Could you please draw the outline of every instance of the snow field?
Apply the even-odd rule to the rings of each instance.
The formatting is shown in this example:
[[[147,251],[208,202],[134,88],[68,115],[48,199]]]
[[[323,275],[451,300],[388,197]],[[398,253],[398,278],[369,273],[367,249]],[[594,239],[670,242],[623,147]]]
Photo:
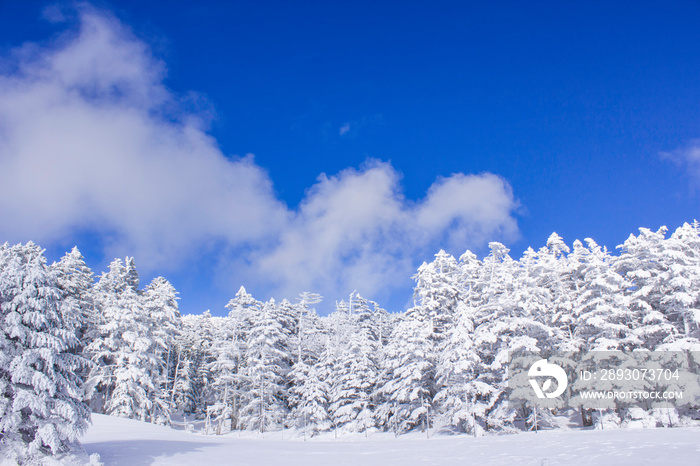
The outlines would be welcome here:
[[[697,465],[700,461],[700,428],[583,430],[551,431],[478,437],[460,436],[434,436],[428,439],[422,433],[412,433],[396,437],[389,433],[375,433],[366,438],[362,434],[344,435],[336,440],[331,432],[306,441],[289,431],[258,434],[235,432],[220,436],[205,436],[132,420],[93,414],[93,425],[81,441],[88,454],[98,453],[106,466],[117,465],[251,465],[320,466],[421,465],[546,466],[605,465]]]

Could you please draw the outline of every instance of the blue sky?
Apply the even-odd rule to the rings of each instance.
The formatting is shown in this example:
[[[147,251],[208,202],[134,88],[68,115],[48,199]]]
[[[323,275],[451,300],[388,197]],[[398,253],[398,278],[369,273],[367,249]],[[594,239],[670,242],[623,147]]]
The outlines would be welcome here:
[[[74,4],[32,1],[0,3],[0,211],[0,241],[36,241],[53,261],[76,243],[97,273],[115,256],[134,255],[144,283],[157,274],[167,276],[181,293],[182,312],[221,312],[241,284],[259,299],[293,297],[305,290],[325,295],[324,311],[355,289],[392,310],[402,310],[410,299],[412,271],[441,247],[458,256],[468,248],[484,256],[488,241],[503,241],[517,259],[528,245],[539,249],[554,230],[569,243],[589,236],[612,249],[639,227],[677,227],[700,216],[700,47],[700,4],[693,2],[407,2],[240,1],[160,2],[121,1]]]

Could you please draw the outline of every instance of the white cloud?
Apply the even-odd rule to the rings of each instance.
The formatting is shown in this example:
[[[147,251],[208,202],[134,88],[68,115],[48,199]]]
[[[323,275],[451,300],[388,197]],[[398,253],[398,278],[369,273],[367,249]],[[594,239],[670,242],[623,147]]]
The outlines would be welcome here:
[[[355,289],[378,299],[387,298],[395,287],[405,284],[414,271],[416,257],[429,257],[440,247],[449,248],[462,253],[466,247],[477,247],[494,238],[514,239],[517,235],[517,227],[512,215],[516,205],[510,187],[503,179],[491,174],[471,175],[456,174],[435,182],[424,199],[416,203],[408,202],[402,195],[399,174],[388,163],[370,162],[361,170],[348,169],[331,178],[323,174],[308,193],[291,225],[282,234],[276,249],[264,252],[257,260],[259,271],[276,282],[285,296],[294,295],[301,289],[320,290],[333,297],[344,296]]]
[[[268,175],[250,157],[228,161],[217,148],[216,142],[203,131],[198,116],[180,112],[175,98],[161,85],[165,67],[151,56],[147,47],[111,18],[86,10],[82,15],[81,29],[77,37],[63,38],[56,47],[20,54],[19,73],[0,77],[0,218],[0,236],[12,240],[52,241],[77,229],[96,229],[112,237],[111,255],[130,253],[150,267],[169,266],[193,245],[209,239],[223,238],[235,242],[259,241],[266,235],[274,235],[289,216],[285,206],[274,196]]]
[[[443,246],[458,251],[460,246],[484,244],[496,237],[512,240],[518,233],[517,224],[512,214],[517,205],[509,184],[504,179],[489,173],[480,175],[455,174],[438,180],[431,186],[423,203],[419,205],[416,214],[416,222],[420,231],[427,235],[423,240],[431,241],[444,235]]]
[[[700,180],[700,139],[695,139],[690,141],[686,146],[677,149],[671,152],[665,152],[661,153],[662,158],[669,159],[685,168],[694,177]]]
[[[204,129],[203,116],[188,112],[162,83],[166,66],[151,55],[149,48],[112,17],[89,9],[82,9],[79,32],[60,37],[51,47],[25,46],[15,52],[14,72],[0,76],[0,237],[4,241],[34,241],[45,245],[69,241],[80,232],[91,231],[103,237],[106,256],[135,255],[140,268],[148,270],[183,270],[201,245],[216,243],[225,251],[247,251],[251,256],[239,257],[224,252],[221,260],[236,264],[235,280],[256,281],[257,287],[279,297],[292,297],[305,290],[318,291],[333,300],[355,289],[375,299],[386,297],[409,280],[419,258],[428,257],[442,246],[459,252],[494,239],[512,239],[518,234],[513,212],[517,206],[508,183],[494,175],[454,175],[437,180],[420,202],[407,201],[403,196],[398,172],[389,164],[372,160],[360,169],[347,169],[334,176],[321,175],[297,209],[290,209],[276,197],[267,173],[250,157],[227,159]],[[349,123],[340,128],[341,135],[350,130]]]
[[[339,131],[339,135],[342,136],[346,134],[350,131],[350,123],[345,123],[340,127]]]

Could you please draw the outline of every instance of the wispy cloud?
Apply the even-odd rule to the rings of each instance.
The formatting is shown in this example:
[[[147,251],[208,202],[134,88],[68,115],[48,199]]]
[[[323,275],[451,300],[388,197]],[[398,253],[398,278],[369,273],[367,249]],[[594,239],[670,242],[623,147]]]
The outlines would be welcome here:
[[[361,118],[343,123],[339,129],[339,136],[355,137],[361,130],[363,128],[367,126],[383,124],[384,120],[382,114],[376,114],[374,115],[365,116]]]
[[[700,183],[700,139],[694,139],[684,146],[676,149],[670,152],[662,152],[661,157],[670,160],[684,168]]]
[[[149,47],[109,14],[83,7],[78,28],[48,46],[27,46],[15,51],[13,71],[0,76],[0,237],[4,241],[34,241],[47,245],[69,241],[79,232],[89,231],[104,237],[106,256],[135,255],[141,268],[152,270],[183,270],[195,260],[194,253],[200,245],[215,243],[238,253],[221,258],[238,264],[230,279],[254,281],[271,295],[291,297],[307,289],[335,298],[357,288],[367,295],[387,296],[410,276],[417,257],[425,257],[439,247],[475,247],[497,237],[507,239],[518,235],[513,213],[517,205],[508,183],[495,175],[453,175],[436,181],[422,200],[413,203],[403,197],[399,173],[389,164],[372,160],[359,169],[347,169],[333,176],[321,175],[298,208],[291,209],[275,196],[272,180],[251,156],[227,159],[206,131],[207,114],[196,112],[163,85],[166,65],[152,56]],[[351,134],[360,120],[341,126],[340,135]]]

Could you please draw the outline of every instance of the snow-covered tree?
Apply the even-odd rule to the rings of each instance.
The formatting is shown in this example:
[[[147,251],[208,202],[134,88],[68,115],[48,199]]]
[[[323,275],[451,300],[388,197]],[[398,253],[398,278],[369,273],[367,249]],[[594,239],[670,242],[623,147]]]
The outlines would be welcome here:
[[[624,294],[629,285],[625,278],[616,272],[612,266],[612,258],[605,248],[600,247],[594,240],[586,238],[587,248],[579,242],[575,242],[571,261],[576,267],[573,295],[573,308],[570,321],[564,331],[570,334],[572,341],[571,350],[586,351],[631,350],[640,346],[642,342],[635,334],[635,316],[628,304]]]
[[[42,250],[31,242],[24,245],[0,245],[0,449],[11,448],[19,455],[13,455],[17,461],[34,462],[43,453],[55,454],[65,451],[86,429],[91,415],[84,401],[83,381],[79,375],[88,363],[83,358],[71,351],[80,344],[75,332],[80,323],[72,318],[79,310],[67,308],[75,305],[75,301],[67,300],[65,291],[61,289],[55,272],[48,267]]]
[[[87,346],[86,351],[97,365],[90,378],[90,383],[97,389],[93,395],[93,407],[107,414],[153,422],[170,422],[166,404],[162,403],[159,381],[163,370],[164,361],[159,356],[162,352],[153,335],[154,323],[145,309],[138,287],[138,276],[132,259],[127,258],[126,268],[120,259],[113,261],[108,272],[103,274],[96,286],[96,298],[103,320],[97,327],[97,337]]]
[[[666,239],[666,227],[655,232],[643,228],[625,241],[617,258],[591,239],[573,242],[573,252],[555,232],[539,250],[528,248],[518,261],[510,257],[507,246],[493,241],[483,261],[467,250],[458,261],[442,250],[416,270],[413,308],[402,314],[392,314],[354,292],[328,316],[320,317],[312,307],[321,296],[304,292],[297,303],[256,300],[242,287],[227,306],[228,316],[179,316],[176,288],[160,276],[142,291],[133,257],[114,261],[96,284],[77,247],[48,268],[40,248],[31,244],[0,248],[0,449],[13,442],[32,454],[62,451],[84,429],[87,412],[81,400],[85,378],[92,408],[98,412],[167,424],[172,411],[207,419],[208,432],[250,428],[260,431],[293,426],[310,436],[326,430],[362,432],[377,427],[398,432],[437,426],[478,435],[487,430],[512,430],[517,416],[535,430],[564,406],[557,401],[535,409],[523,392],[506,387],[514,359],[528,365],[532,358],[548,358],[562,351],[583,353],[592,350],[700,350],[700,224],[685,224]],[[690,357],[671,362],[686,378],[653,389],[700,386],[693,372],[698,363]],[[640,414],[627,403],[610,404],[622,425]],[[584,386],[573,386],[568,393],[590,422],[592,404],[575,397]],[[674,420],[697,411],[697,399],[690,397],[674,413]],[[574,362],[562,356],[557,362],[567,370],[590,369],[591,361]],[[596,361],[614,366],[627,362],[622,357]]]
[[[216,359],[217,350],[220,346],[217,328],[223,325],[224,318],[214,316],[207,310],[201,315],[186,315],[182,317],[183,327],[180,339],[177,343],[178,353],[182,367],[171,395],[176,402],[176,406],[186,414],[193,414],[200,418],[204,417],[208,407],[216,402],[217,392],[215,388],[216,374],[212,372],[212,366]]]
[[[199,400],[199,393],[201,389],[197,379],[198,368],[205,364],[205,351],[198,333],[199,326],[190,322],[200,320],[202,316],[183,316],[182,321],[182,328],[176,337],[170,354],[172,370],[172,381],[169,394],[170,402],[173,410],[188,413],[196,412],[196,406]]]
[[[457,305],[460,298],[461,284],[461,270],[455,258],[442,250],[435,255],[435,260],[428,264],[424,263],[419,267],[418,272],[413,278],[417,282],[414,291],[414,299],[416,306],[410,312],[420,314],[421,319],[430,324],[431,330],[431,339],[436,350],[438,349],[448,329],[452,324]]]
[[[230,419],[230,430],[238,428],[238,423],[241,401],[246,378],[244,371],[245,364],[244,357],[244,347],[241,338],[242,331],[240,326],[241,322],[230,316],[222,319],[214,332],[214,343],[211,349],[212,357],[209,369],[212,379],[211,389],[213,393],[213,400],[223,405],[214,411],[220,416],[226,414]],[[213,419],[218,423],[222,423],[223,419]]]
[[[212,382],[210,389],[211,393],[210,401],[224,404],[215,410],[218,416],[225,414],[230,418],[230,430],[246,427],[240,421],[241,411],[247,401],[246,388],[249,384],[247,369],[246,353],[248,349],[248,338],[262,305],[241,286],[235,296],[226,306],[229,310],[228,316],[220,320],[214,329],[214,341],[211,349],[212,359],[209,366]]]
[[[459,432],[476,433],[477,427],[477,418],[483,418],[483,413],[477,413],[475,400],[479,393],[476,378],[481,362],[473,340],[475,327],[474,319],[476,310],[461,302],[457,308],[454,325],[449,329],[446,342],[440,354],[436,369],[436,376],[438,387],[438,391],[435,397],[440,412],[445,418],[447,422]]]
[[[389,340],[382,363],[382,376],[383,384],[379,391],[383,401],[378,410],[378,417],[386,429],[399,433],[420,426],[424,429],[428,428],[429,405],[432,400],[434,385],[434,367],[429,358],[432,351],[430,340],[432,328],[422,321],[409,315],[399,320]]]
[[[62,307],[62,316],[66,324],[75,328],[83,346],[91,339],[91,334],[96,324],[96,312],[92,288],[95,275],[85,262],[83,257],[76,246],[70,252],[65,254],[61,260],[53,264],[52,267],[56,274],[58,285],[64,293],[64,303]]]
[[[517,305],[514,296],[515,285],[513,281],[519,265],[509,255],[509,249],[499,242],[489,242],[490,253],[483,261],[482,271],[475,287],[482,292],[482,303],[475,315],[476,326],[473,339],[478,351],[480,364],[474,384],[474,403],[472,409],[477,417],[480,428],[486,430],[502,428],[510,423],[514,412],[500,409],[506,388],[505,369],[509,360],[509,348],[523,349],[532,346],[534,339],[518,338],[517,316],[515,312]]]
[[[142,294],[143,317],[147,322],[151,330],[150,335],[153,342],[152,352],[160,361],[160,370],[154,383],[154,389],[151,397],[153,404],[151,417],[155,423],[164,424],[169,422],[169,414],[172,409],[172,387],[177,381],[179,374],[179,368],[176,359],[175,343],[178,338],[182,325],[181,318],[177,303],[178,293],[170,282],[163,277],[155,277]]]
[[[298,305],[291,307],[296,313],[295,321],[297,325],[295,338],[290,341],[297,346],[291,350],[293,362],[288,378],[289,388],[288,404],[290,409],[290,416],[288,425],[297,427],[302,430],[304,436],[313,435],[330,428],[331,423],[328,411],[330,384],[322,369],[323,363],[319,363],[320,355],[317,348],[318,344],[318,316],[314,309],[308,307],[323,301],[322,297],[316,293],[304,292],[298,296]]]
[[[664,277],[667,267],[663,260],[665,247],[664,242],[667,228],[663,227],[654,232],[646,228],[640,228],[638,236],[631,235],[622,245],[618,246],[622,251],[620,255],[614,262],[615,270],[629,281],[630,285],[627,289],[627,298],[629,309],[636,313],[637,324],[635,333],[642,341],[642,347],[653,350],[663,342],[675,339],[678,331],[669,320],[661,301],[668,290],[666,281]]]
[[[291,382],[290,399],[292,406],[290,425],[302,430],[304,436],[313,436],[321,432],[329,430],[332,426],[331,419],[328,411],[330,387],[328,380],[328,374],[324,370],[326,362],[322,359],[313,365],[302,361],[295,364],[289,376]]]
[[[277,315],[277,307],[273,299],[253,310],[252,326],[247,336],[247,344],[245,356],[246,362],[246,378],[244,388],[246,399],[241,411],[241,420],[243,427],[263,432],[283,426],[284,420],[287,413],[286,386],[286,377],[289,370],[289,363],[291,356],[286,350],[290,346],[285,339],[285,333]]]
[[[314,310],[310,309],[309,306],[322,302],[322,296],[318,294],[309,292],[304,292],[297,298],[299,302],[296,308],[298,312],[298,320],[297,337],[296,341],[298,346],[296,353],[296,364],[300,364],[307,358],[305,353],[307,350],[307,336],[313,333],[314,326],[313,323],[314,319],[317,315]]]
[[[376,388],[378,373],[377,355],[380,347],[377,334],[373,332],[371,324],[371,311],[367,301],[355,293],[351,293],[348,303],[340,302],[337,311],[331,316],[333,330],[329,340],[329,350],[334,352],[334,363],[332,367],[329,400],[329,410],[335,427],[348,431],[363,432],[374,425],[374,406],[372,398]]]
[[[696,351],[700,350],[700,225],[697,221],[692,224],[686,223],[675,231],[664,243],[663,255],[661,259],[666,266],[660,277],[665,282],[666,292],[661,298],[660,303],[668,320],[676,326],[678,337],[673,336],[661,347],[666,350],[689,350]]]

